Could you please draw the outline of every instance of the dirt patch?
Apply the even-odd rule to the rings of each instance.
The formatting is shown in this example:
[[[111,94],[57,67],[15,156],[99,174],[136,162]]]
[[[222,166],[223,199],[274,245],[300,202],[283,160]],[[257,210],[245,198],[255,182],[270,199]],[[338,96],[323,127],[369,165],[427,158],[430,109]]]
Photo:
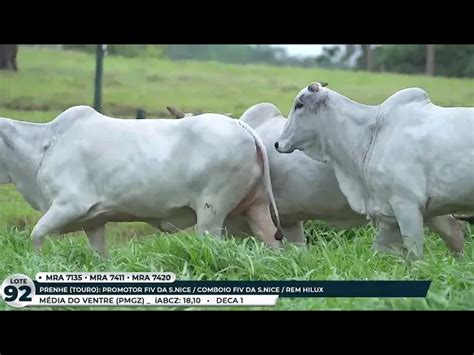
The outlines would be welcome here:
[[[146,77],[146,81],[152,83],[161,82],[165,81],[165,78],[161,76],[156,74],[151,74],[153,75],[149,75]]]
[[[8,101],[0,101],[0,106],[4,107],[8,109],[23,111],[50,111],[52,107],[48,104],[43,102],[43,103],[34,102],[34,99],[31,97],[18,97]]]

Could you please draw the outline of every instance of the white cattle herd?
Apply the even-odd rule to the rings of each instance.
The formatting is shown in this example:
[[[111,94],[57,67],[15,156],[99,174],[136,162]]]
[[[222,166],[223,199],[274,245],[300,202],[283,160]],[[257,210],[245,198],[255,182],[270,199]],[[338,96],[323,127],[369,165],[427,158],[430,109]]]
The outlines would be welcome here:
[[[105,255],[105,225],[109,222],[139,221],[149,223],[164,232],[173,233],[196,225],[197,235],[210,234],[218,238],[225,234],[236,236],[253,235],[272,248],[281,248],[283,237],[294,243],[305,244],[303,224],[307,220],[321,220],[338,227],[349,228],[373,221],[378,229],[373,245],[375,250],[406,255],[410,258],[422,258],[424,226],[440,234],[450,251],[463,254],[465,222],[452,217],[454,213],[470,214],[474,213],[474,108],[445,108],[433,104],[424,90],[413,88],[399,91],[377,106],[361,105],[331,90],[323,83],[312,83],[297,94],[287,120],[271,103],[262,103],[251,107],[237,120],[224,115],[207,113],[194,116],[169,109],[178,119],[127,120],[108,117],[87,106],[70,107],[49,123],[39,124],[0,118],[0,183],[13,183],[28,203],[43,214],[31,233],[34,246],[39,249],[46,234],[60,234],[84,230],[92,248]]]

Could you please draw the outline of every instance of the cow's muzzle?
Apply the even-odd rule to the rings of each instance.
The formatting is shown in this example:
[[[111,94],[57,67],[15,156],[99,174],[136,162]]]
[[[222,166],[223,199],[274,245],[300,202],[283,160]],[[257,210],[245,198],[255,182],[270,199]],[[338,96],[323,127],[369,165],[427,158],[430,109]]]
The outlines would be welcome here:
[[[295,150],[293,148],[287,149],[283,149],[280,145],[278,141],[276,141],[274,145],[276,150],[280,153],[291,153]]]

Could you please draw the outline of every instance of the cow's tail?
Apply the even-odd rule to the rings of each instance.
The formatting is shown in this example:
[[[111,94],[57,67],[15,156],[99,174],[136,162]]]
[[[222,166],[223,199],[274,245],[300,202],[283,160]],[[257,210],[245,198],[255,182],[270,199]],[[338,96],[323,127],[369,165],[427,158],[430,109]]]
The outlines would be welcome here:
[[[240,120],[235,121],[248,132],[251,134],[254,139],[255,143],[257,147],[261,152],[263,163],[263,180],[265,188],[270,199],[270,210],[272,219],[277,228],[277,232],[275,235],[275,239],[279,240],[283,240],[283,235],[279,217],[278,211],[274,197],[273,192],[270,174],[270,170],[267,151],[261,139],[255,130],[248,125],[244,122]]]

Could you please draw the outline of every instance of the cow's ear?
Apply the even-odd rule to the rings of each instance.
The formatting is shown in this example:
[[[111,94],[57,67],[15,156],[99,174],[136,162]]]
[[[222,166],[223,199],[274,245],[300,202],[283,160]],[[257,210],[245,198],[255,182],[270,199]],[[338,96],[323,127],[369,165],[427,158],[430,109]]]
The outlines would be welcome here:
[[[174,107],[166,106],[167,110],[174,116],[174,118],[178,119],[186,117],[185,116],[185,114],[181,111],[177,109]]]
[[[327,87],[328,85],[328,83],[326,82],[320,82],[320,85],[323,87]]]

